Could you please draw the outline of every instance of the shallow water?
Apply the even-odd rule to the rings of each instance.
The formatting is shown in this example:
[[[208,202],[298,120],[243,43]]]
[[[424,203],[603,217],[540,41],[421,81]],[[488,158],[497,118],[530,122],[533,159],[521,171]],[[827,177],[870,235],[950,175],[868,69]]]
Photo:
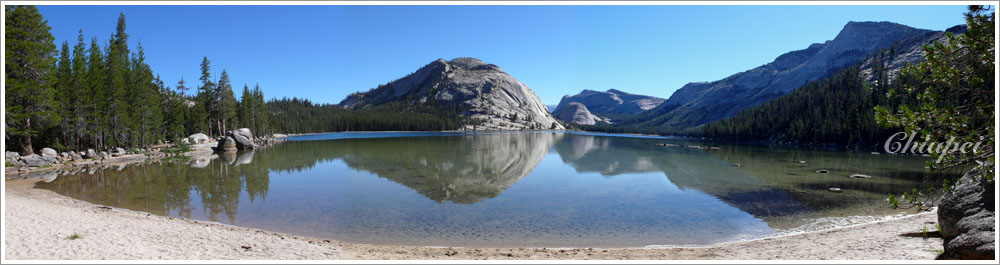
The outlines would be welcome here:
[[[662,146],[656,144],[708,145],[683,139],[558,132],[434,133],[395,132],[391,133],[340,133],[290,137],[290,141],[259,150],[186,161],[158,161],[117,168],[70,173],[36,186],[94,203],[186,218],[357,243],[444,246],[543,247],[634,247],[654,245],[702,245],[761,237],[831,224],[843,225],[902,212],[887,208],[886,194],[911,190],[932,173],[924,168],[926,158],[837,151],[803,150],[757,146],[719,145],[715,150]],[[850,174],[872,175],[872,179],[851,179]],[[844,189],[842,193],[829,192],[830,186]],[[829,175],[814,172],[820,169],[830,170]]]

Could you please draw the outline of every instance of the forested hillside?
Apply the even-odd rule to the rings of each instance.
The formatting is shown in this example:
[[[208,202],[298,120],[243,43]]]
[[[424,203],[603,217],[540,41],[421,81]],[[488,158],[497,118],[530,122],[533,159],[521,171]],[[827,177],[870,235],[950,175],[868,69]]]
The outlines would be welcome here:
[[[251,90],[245,84],[240,102],[236,100],[228,74],[224,69],[215,80],[207,57],[202,60],[200,82],[192,95],[182,78],[175,88],[168,87],[145,61],[145,51],[140,43],[134,50],[129,48],[125,14],[120,15],[114,32],[107,43],[99,43],[95,36],[87,43],[81,30],[74,46],[65,41],[57,52],[48,24],[34,6],[7,6],[5,10],[6,42],[5,117],[7,124],[4,149],[30,153],[42,147],[51,147],[58,150],[105,149],[113,147],[129,147],[150,145],[165,140],[175,140],[191,133],[203,132],[218,136],[231,128],[248,127],[267,132],[269,125],[263,95],[259,86]]]
[[[360,110],[353,110],[345,109],[333,104],[315,104],[307,99],[291,98],[274,99],[266,103],[273,116],[272,125],[275,131],[290,133],[353,131],[387,131],[392,130],[415,131],[455,130],[460,128],[467,121],[451,109],[431,107],[426,105],[411,105],[401,102],[388,103],[372,109]]]
[[[249,86],[244,83],[240,98],[236,99],[227,70],[213,72],[209,58],[202,58],[199,83],[192,88],[183,78],[172,87],[166,85],[145,61],[145,51],[140,43],[130,50],[125,14],[119,16],[115,31],[106,44],[93,37],[87,42],[82,31],[73,45],[65,41],[58,50],[46,21],[34,6],[7,6],[5,10],[5,52],[5,111],[6,129],[4,149],[29,154],[44,147],[50,147],[60,151],[148,146],[163,141],[174,141],[185,136],[200,132],[213,136],[223,135],[228,130],[245,127],[260,135],[278,132],[300,133],[357,130],[448,130],[460,128],[465,122],[455,110],[427,105],[415,106],[394,102],[371,110],[354,111],[327,104],[316,104],[300,99],[273,99],[266,102],[260,85]]]
[[[904,91],[903,86],[914,83],[910,75],[892,75],[892,70],[887,67],[887,58],[894,56],[892,48],[872,54],[874,82],[870,84],[857,65],[842,70],[826,78],[808,83],[789,94],[742,111],[732,117],[687,130],[671,130],[654,127],[633,127],[608,125],[582,126],[587,130],[623,133],[639,133],[702,137],[727,140],[800,145],[817,145],[858,148],[872,147],[896,132],[899,128],[886,128],[877,124],[874,112],[874,106],[884,106],[891,109],[916,102],[915,94],[905,95],[900,92],[891,100],[886,96],[889,91]]]

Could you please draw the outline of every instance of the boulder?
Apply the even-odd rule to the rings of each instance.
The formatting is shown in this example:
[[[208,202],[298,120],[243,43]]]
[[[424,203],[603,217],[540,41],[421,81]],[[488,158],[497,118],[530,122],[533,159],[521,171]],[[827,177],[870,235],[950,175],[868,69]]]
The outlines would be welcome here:
[[[183,145],[190,145],[190,141],[189,138],[184,138],[180,140],[180,144]]]
[[[190,143],[193,144],[197,144],[204,143],[210,141],[210,138],[206,135],[202,133],[197,133],[190,135],[188,138]]]
[[[255,148],[257,146],[253,142],[253,136],[251,131],[247,128],[243,128],[228,132],[229,136],[235,140],[236,146],[239,150],[250,150]]]
[[[974,170],[965,174],[953,188],[951,192],[945,194],[940,201],[938,211],[938,221],[944,241],[944,252],[936,258],[941,259],[994,259],[995,249],[995,182],[989,181],[982,177],[979,171]]]
[[[10,166],[13,167],[17,168],[26,166],[25,162],[24,162],[21,160],[14,160],[10,162]]]
[[[8,161],[13,161],[17,160],[20,156],[19,153],[10,151],[6,151],[8,152],[5,152],[7,162]]]
[[[49,157],[54,157],[58,156],[58,154],[54,149],[50,148],[42,148],[40,153],[41,153],[42,156]]]
[[[101,151],[98,155],[100,158],[105,159],[110,158],[110,154],[109,153],[105,151]]]
[[[112,155],[116,157],[125,155],[126,154],[126,150],[122,148],[115,148],[113,151]]]
[[[41,156],[37,154],[31,154],[33,155],[23,156],[19,158],[26,166],[33,167],[39,167],[53,165],[51,164],[55,161],[51,161],[45,157]],[[54,159],[54,157],[50,159]]]
[[[220,152],[234,152],[238,151],[237,147],[236,146],[236,141],[231,137],[226,136],[228,137],[226,137],[219,141],[217,147],[216,146],[215,151]]]
[[[90,159],[99,157],[98,153],[94,150],[92,149],[87,149],[86,153],[85,153],[84,157]]]

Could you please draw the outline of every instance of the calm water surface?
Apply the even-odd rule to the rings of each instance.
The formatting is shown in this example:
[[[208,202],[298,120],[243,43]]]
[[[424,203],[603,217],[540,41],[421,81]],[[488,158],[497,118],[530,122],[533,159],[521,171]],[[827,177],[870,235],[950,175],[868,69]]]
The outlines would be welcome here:
[[[924,158],[845,152],[802,150],[756,146],[719,145],[717,150],[659,146],[655,144],[705,144],[681,139],[635,137],[580,133],[534,132],[484,133],[340,133],[291,137],[290,141],[251,152],[218,155],[187,161],[157,161],[123,167],[69,172],[36,186],[94,203],[158,214],[358,243],[447,246],[630,247],[657,245],[701,245],[754,238],[868,220],[902,212],[887,208],[886,193],[900,193],[918,186],[924,177],[932,173],[925,169]],[[868,174],[872,179],[850,179],[849,174]],[[829,192],[830,187],[842,188],[842,193]],[[830,170],[829,175],[814,172],[821,169]]]

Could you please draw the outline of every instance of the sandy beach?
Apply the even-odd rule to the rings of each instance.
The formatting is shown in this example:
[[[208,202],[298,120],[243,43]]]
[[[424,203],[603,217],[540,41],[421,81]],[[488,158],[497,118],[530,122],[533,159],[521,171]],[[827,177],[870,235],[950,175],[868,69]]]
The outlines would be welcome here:
[[[878,259],[933,259],[942,247],[941,238],[914,236],[920,234],[923,227],[935,228],[936,215],[931,212],[880,222],[742,242],[727,243],[704,247],[593,249],[589,248],[449,248],[352,244],[329,240],[277,233],[213,223],[166,217],[124,209],[106,207],[66,197],[47,190],[33,188],[38,179],[5,180],[4,230],[6,234],[4,256],[10,260],[114,259],[355,259],[446,259],[469,260],[494,259],[597,259],[682,259],[758,260],[763,259],[855,260]]]

